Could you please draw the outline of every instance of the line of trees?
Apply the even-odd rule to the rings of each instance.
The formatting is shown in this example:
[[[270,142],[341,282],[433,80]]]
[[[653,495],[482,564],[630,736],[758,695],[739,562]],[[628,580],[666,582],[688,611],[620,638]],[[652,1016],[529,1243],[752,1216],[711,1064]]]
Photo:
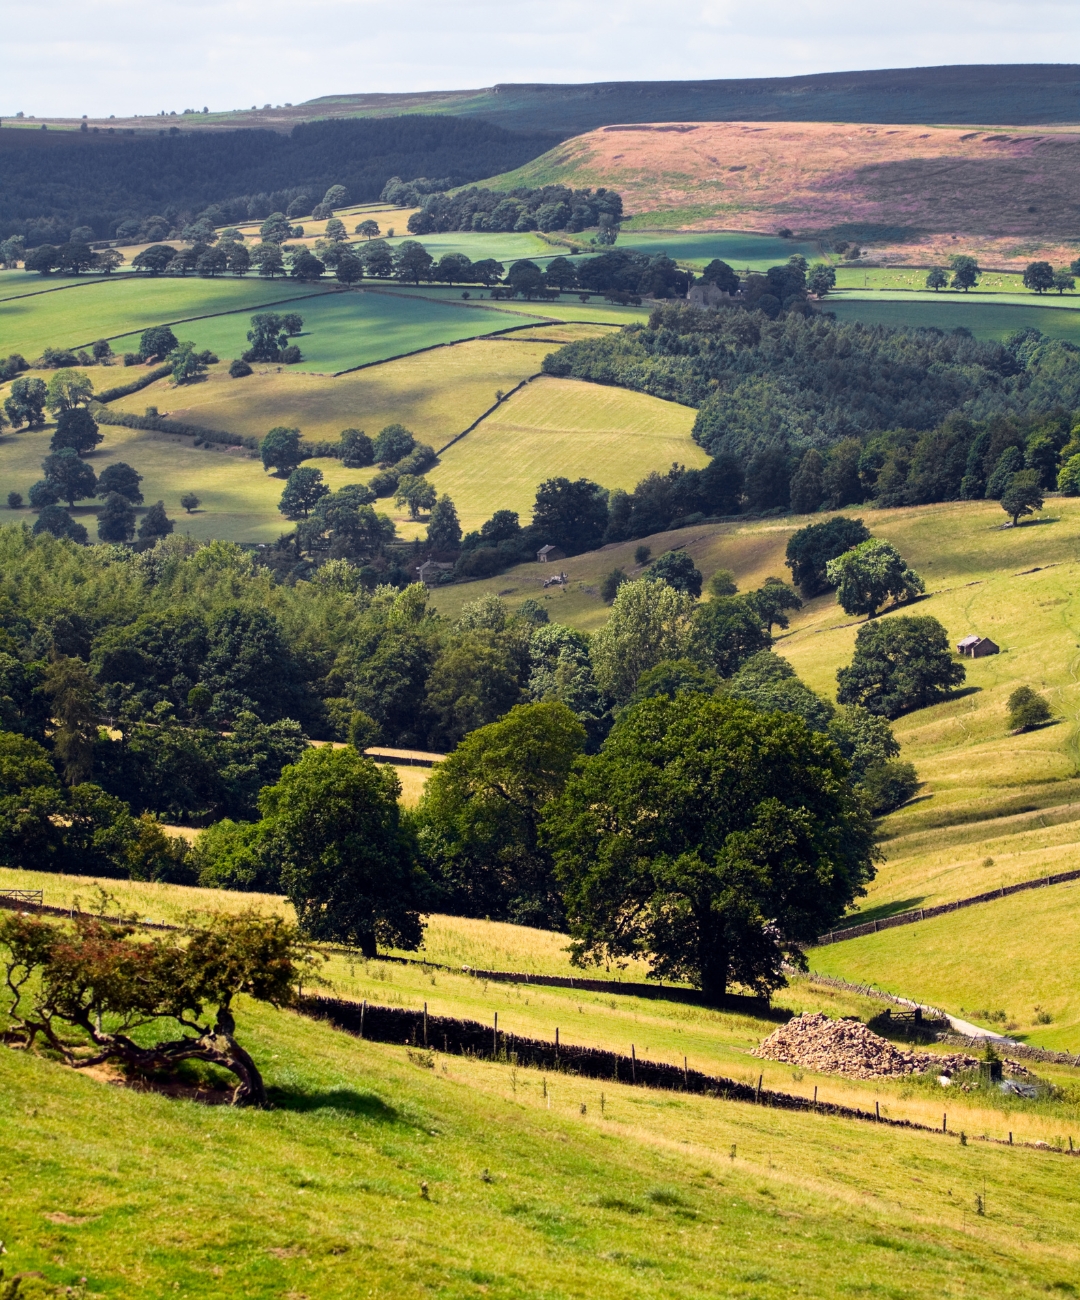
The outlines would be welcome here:
[[[503,193],[473,186],[452,195],[445,193],[449,185],[424,179],[407,183],[394,176],[385,186],[380,197],[383,201],[401,206],[420,206],[408,221],[408,232],[419,235],[452,231],[525,232],[534,230],[580,232],[594,227],[598,229],[597,243],[614,243],[623,214],[622,198],[618,193],[604,188],[575,190],[567,186],[553,185],[536,188],[519,187]]]

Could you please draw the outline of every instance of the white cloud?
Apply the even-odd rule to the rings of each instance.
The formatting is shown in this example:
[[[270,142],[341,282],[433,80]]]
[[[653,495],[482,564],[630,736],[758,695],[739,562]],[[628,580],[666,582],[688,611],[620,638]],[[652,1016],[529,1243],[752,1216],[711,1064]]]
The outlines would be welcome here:
[[[472,0],[450,4],[427,0],[399,6],[366,0],[310,0],[303,5],[277,0],[164,1],[150,7],[132,0],[99,0],[94,4],[52,0],[48,23],[29,21],[6,33],[1,112],[78,115],[147,113],[207,105],[217,109],[302,100],[335,93],[476,87],[511,81],[581,82],[607,80],[775,76],[837,70],[953,63],[1062,62],[1076,58],[1080,35],[1080,0],[911,0],[888,6],[857,0],[701,0],[699,4],[659,5],[653,0],[625,0],[617,5],[589,0]]]

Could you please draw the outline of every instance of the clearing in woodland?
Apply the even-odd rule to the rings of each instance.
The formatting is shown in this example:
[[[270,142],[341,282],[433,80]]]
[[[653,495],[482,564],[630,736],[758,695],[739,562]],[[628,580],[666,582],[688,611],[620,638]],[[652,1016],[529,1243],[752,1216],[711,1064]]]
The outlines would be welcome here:
[[[669,227],[666,212],[684,210],[683,224],[693,229],[746,230],[774,234],[786,226],[799,238],[855,241],[921,263],[945,260],[956,250],[953,237],[985,260],[1020,265],[1037,256],[1067,264],[1075,255],[1075,211],[1080,198],[1080,134],[1073,129],[1014,128],[973,130],[956,127],[866,125],[819,122],[689,122],[679,124],[607,126],[565,142],[534,161],[491,182],[499,188],[541,184],[604,185],[620,192],[637,229],[646,227],[655,212],[659,227]]]

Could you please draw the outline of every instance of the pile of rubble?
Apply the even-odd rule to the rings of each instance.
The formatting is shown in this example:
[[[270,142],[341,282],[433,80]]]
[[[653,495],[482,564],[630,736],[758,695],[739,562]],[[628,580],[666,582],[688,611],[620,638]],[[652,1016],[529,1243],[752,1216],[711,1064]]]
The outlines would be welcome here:
[[[972,1056],[956,1053],[945,1055],[902,1050],[886,1039],[876,1034],[860,1021],[852,1019],[833,1020],[821,1013],[804,1013],[785,1024],[764,1040],[754,1055],[823,1073],[837,1074],[860,1079],[888,1078],[930,1072],[951,1075],[959,1071],[977,1068],[979,1061]]]

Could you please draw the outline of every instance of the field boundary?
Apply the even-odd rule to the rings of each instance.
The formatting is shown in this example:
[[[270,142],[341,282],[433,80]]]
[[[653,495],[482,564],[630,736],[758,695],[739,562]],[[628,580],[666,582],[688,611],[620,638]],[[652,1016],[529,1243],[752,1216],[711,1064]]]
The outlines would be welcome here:
[[[686,1002],[767,1017],[774,1017],[776,1013],[766,998],[725,993],[722,1003],[705,1003],[700,991],[689,987],[559,976],[544,975],[480,969],[462,966],[462,972],[482,980],[564,988],[653,999]]]
[[[822,947],[883,930],[916,923],[968,907],[994,901],[1018,893],[1080,879],[1080,870],[1075,870],[1003,887],[981,894],[924,909],[914,909],[898,913],[893,916],[822,934],[812,947]]]
[[[428,1014],[426,1002],[423,1011],[388,1007],[342,999],[309,996],[298,999],[298,1013],[325,1022],[358,1038],[430,1051],[438,1050],[463,1056],[654,1089],[703,1095],[718,1099],[873,1123],[895,1128],[950,1135],[946,1122],[940,1128],[904,1119],[893,1119],[868,1111],[763,1088],[760,1075],[757,1086],[689,1069],[685,1056],[683,1067],[639,1059],[633,1046],[629,1056],[601,1049],[562,1044],[559,1040],[534,1039],[499,1030],[497,1014],[492,1026],[469,1020]],[[969,1139],[1000,1145],[1025,1146],[1080,1158],[1080,1149],[1068,1152],[1040,1143],[1011,1143],[1005,1140],[973,1135]]]
[[[502,406],[508,399],[535,379],[542,376],[542,371],[526,377],[510,390],[492,406],[485,411],[464,430],[458,434],[436,452],[436,456],[440,456],[448,449],[474,430],[485,420]]]

